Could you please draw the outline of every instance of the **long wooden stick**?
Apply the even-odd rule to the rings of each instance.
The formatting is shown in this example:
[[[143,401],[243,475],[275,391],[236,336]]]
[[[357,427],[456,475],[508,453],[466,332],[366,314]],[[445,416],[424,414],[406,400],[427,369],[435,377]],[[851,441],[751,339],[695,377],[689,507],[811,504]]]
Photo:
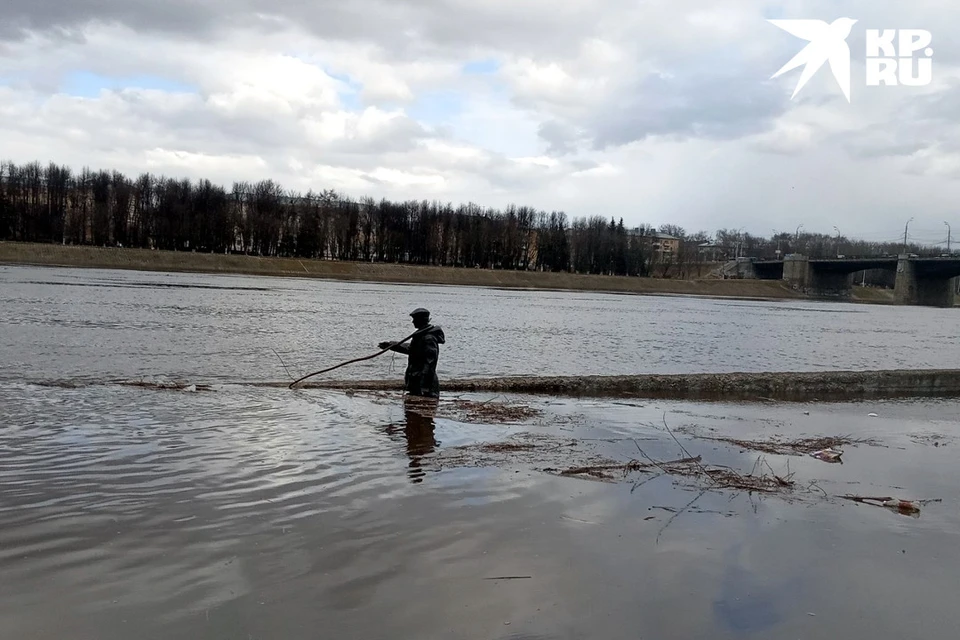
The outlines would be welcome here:
[[[300,382],[308,378],[328,372],[346,365],[371,359],[376,357],[411,339],[419,334],[432,328],[433,325],[419,329],[402,340],[381,351],[371,355],[346,361],[336,365],[304,376],[291,383],[288,388],[292,389]]]

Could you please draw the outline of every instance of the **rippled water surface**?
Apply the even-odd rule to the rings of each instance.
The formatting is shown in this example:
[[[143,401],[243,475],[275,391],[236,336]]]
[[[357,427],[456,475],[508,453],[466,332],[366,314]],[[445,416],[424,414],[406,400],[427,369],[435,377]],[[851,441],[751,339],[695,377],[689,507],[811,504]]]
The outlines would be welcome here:
[[[379,341],[403,338],[413,330],[407,313],[420,305],[429,309],[448,337],[438,367],[441,377],[508,375],[588,375],[691,372],[836,370],[912,367],[953,367],[960,359],[960,342],[955,338],[960,319],[954,309],[801,302],[768,302],[561,292],[537,292],[458,287],[386,285],[295,279],[0,266],[0,377],[31,380],[166,376],[193,380],[282,380],[288,378],[272,349],[281,354],[288,367],[301,374],[375,351]],[[403,366],[386,356],[336,370],[339,377],[397,377]]]
[[[960,612],[955,605],[960,555],[959,401],[935,400],[819,405],[744,405],[511,398],[544,412],[535,419],[500,425],[447,417],[414,421],[398,397],[239,386],[232,381],[285,379],[272,347],[297,371],[372,352],[377,341],[409,334],[407,312],[416,305],[431,308],[450,339],[441,356],[444,376],[943,366],[956,366],[955,315],[949,310],[416,287],[237,277],[0,267],[0,638],[504,638],[956,638]],[[643,451],[661,460],[681,455],[663,421],[691,454],[749,473],[759,454],[708,439],[851,434],[876,438],[879,445],[849,447],[840,466],[804,456],[765,456],[771,466],[809,488],[793,498],[714,491],[655,474],[609,483],[552,475],[519,458],[496,466],[450,464],[443,455],[457,447],[529,434],[567,439],[623,462]],[[48,386],[49,382],[142,377],[212,382],[214,391],[192,393],[111,386]],[[833,498],[845,493],[943,500],[924,506],[918,519]],[[368,378],[398,375],[403,363],[384,357],[338,373]],[[562,465],[564,448],[547,462]]]

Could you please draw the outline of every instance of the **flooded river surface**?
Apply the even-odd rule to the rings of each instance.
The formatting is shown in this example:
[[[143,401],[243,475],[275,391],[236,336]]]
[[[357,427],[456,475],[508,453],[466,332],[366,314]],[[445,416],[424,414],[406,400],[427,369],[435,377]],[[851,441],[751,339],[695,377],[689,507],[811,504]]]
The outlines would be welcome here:
[[[435,414],[410,412],[398,394],[359,394],[238,385],[289,379],[272,348],[296,374],[376,351],[376,342],[408,335],[410,309],[427,306],[448,336],[441,354],[441,378],[473,376],[952,367],[960,360],[954,310],[384,285],[226,276],[0,267],[0,638],[150,639],[479,638],[526,640],[597,638],[955,638],[960,624],[956,576],[960,567],[960,401],[939,399],[834,404],[613,401],[469,394],[444,398]],[[829,464],[806,454],[759,452],[748,443],[843,435],[859,441],[845,445],[841,464]],[[338,377],[399,378],[405,362],[386,356],[337,371]],[[745,477],[781,478],[786,486],[762,493],[721,486],[719,469]],[[210,384],[210,392],[172,391],[88,383],[138,379]],[[850,494],[924,500],[917,515],[842,499]],[[621,471],[563,475],[574,466],[635,464]],[[685,475],[662,463],[698,455]],[[527,410],[504,417],[486,410],[504,403]]]
[[[791,301],[767,302],[677,297],[506,290],[444,286],[413,286],[257,277],[151,273],[118,271],[14,267],[0,266],[0,377],[33,380],[168,376],[195,381],[282,380],[288,378],[272,349],[279,353],[292,372],[304,374],[347,359],[375,352],[379,341],[401,339],[413,331],[408,312],[426,306],[447,336],[438,371],[441,377],[524,375],[623,375],[647,373],[844,370],[954,367],[960,360],[957,310]],[[340,378],[390,378],[390,355],[336,370]],[[398,356],[392,376],[404,367]]]

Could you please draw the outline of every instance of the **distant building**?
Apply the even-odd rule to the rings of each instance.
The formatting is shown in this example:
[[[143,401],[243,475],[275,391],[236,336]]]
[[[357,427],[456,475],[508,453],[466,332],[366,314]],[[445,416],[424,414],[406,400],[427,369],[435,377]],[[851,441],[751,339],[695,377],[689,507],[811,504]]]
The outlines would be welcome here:
[[[698,251],[701,261],[706,262],[721,262],[729,260],[731,255],[734,253],[732,248],[714,243],[706,242],[698,245]]]
[[[636,228],[629,231],[629,235],[648,245],[653,251],[654,262],[671,262],[679,253],[681,240],[674,236],[649,229],[641,228]]]
[[[679,253],[681,240],[674,236],[657,232],[650,235],[655,255],[658,260],[664,262],[668,262],[674,259]]]

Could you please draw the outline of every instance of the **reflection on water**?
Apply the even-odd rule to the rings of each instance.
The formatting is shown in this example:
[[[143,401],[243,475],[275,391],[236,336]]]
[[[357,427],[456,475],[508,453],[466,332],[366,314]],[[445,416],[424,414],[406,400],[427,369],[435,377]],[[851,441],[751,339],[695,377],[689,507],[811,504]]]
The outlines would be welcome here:
[[[758,572],[751,571],[743,558],[743,543],[738,543],[724,553],[725,565],[720,584],[719,596],[713,603],[714,615],[720,627],[739,634],[751,634],[771,631],[790,617],[793,610],[793,603],[801,599],[795,585],[800,581],[798,576],[776,576],[762,580],[756,573],[765,574],[762,570]]]
[[[228,387],[207,394],[94,386],[71,390],[3,383],[0,400],[8,414],[0,439],[0,637],[51,637],[146,638],[317,637],[318,630],[353,637],[450,637],[819,637],[823,636],[952,638],[960,615],[949,603],[958,563],[960,516],[954,451],[960,403],[949,401],[897,402],[847,406],[697,405],[665,402],[620,404],[555,400],[540,406],[547,414],[530,425],[476,425],[435,418],[429,406],[333,393]],[[633,437],[652,455],[665,460],[676,453],[676,444],[656,427],[665,412],[671,425],[748,438],[760,435],[846,433],[875,436],[887,446],[851,448],[842,467],[801,456],[789,460],[799,480],[817,479],[824,491],[944,499],[915,519],[853,503],[709,492],[678,516],[697,493],[667,477],[653,477],[637,487],[550,476],[529,467],[456,469],[431,463],[444,449],[469,443],[497,442],[524,431],[595,443],[610,455],[635,456]],[[749,470],[756,455],[677,432],[686,449],[710,462]],[[521,575],[529,580],[487,580]],[[770,458],[777,470],[787,462]]]
[[[406,452],[410,459],[409,468],[409,475],[411,482],[416,483],[422,482],[425,473],[422,462],[424,457],[434,452],[439,443],[436,439],[435,432],[436,427],[434,421],[439,400],[434,399],[405,396],[403,400],[404,418],[400,423],[394,422],[384,426],[384,432],[393,437],[402,437],[406,444]]]

